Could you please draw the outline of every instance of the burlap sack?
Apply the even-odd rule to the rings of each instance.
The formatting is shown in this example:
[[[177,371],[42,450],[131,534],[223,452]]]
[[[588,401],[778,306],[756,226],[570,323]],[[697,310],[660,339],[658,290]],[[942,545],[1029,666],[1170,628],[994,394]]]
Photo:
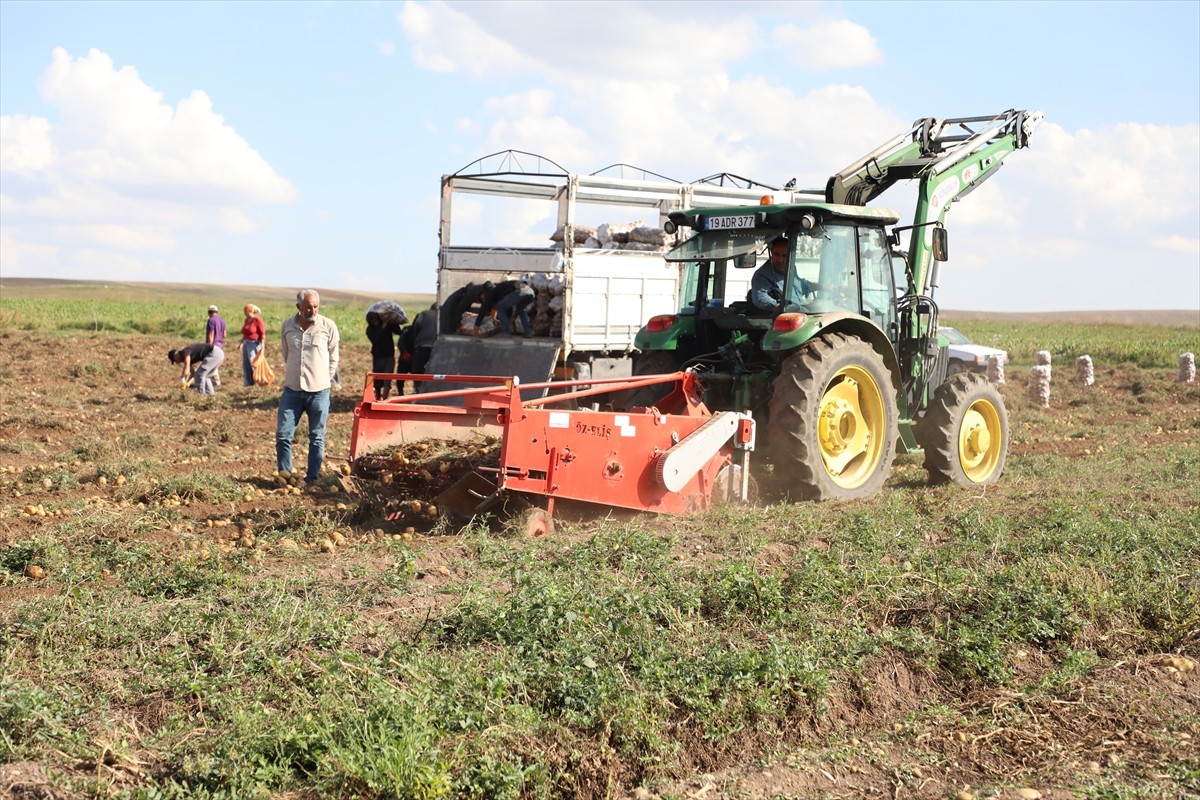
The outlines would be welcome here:
[[[273,381],[275,376],[265,356],[265,352],[261,349],[256,356],[252,359],[251,364],[254,382],[260,386],[265,386],[270,385]]]

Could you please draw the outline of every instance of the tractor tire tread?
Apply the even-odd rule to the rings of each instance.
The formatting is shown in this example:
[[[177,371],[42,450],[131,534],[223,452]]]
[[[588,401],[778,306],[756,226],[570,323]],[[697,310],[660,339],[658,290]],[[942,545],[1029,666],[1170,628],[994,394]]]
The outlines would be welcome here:
[[[770,401],[767,443],[768,456],[774,467],[773,491],[796,499],[821,501],[854,499],[872,496],[880,491],[895,457],[898,412],[889,374],[883,360],[870,344],[850,335],[834,333],[813,339],[784,361],[779,375],[774,382]],[[857,356],[861,362],[871,361],[878,373],[877,378],[886,410],[885,441],[875,474],[859,487],[846,489],[835,484],[826,473],[818,438],[818,412],[823,392],[836,371],[835,361]]]
[[[917,443],[924,449],[924,464],[930,485],[984,485],[996,482],[1004,472],[1008,445],[1009,432],[1007,415],[1002,396],[997,388],[989,382],[985,376],[970,372],[963,372],[951,377],[937,388],[930,403],[915,428]],[[986,399],[996,407],[1000,415],[1004,441],[998,465],[984,481],[976,482],[968,478],[959,461],[958,428],[966,411],[977,399]]]

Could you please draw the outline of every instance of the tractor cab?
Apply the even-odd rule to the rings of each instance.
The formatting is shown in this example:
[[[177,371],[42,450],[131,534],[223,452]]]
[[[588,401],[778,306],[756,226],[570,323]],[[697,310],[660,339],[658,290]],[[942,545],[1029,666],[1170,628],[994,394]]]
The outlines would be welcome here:
[[[826,316],[852,316],[890,336],[894,330],[896,283],[886,226],[897,222],[896,214],[887,210],[819,204],[717,209],[672,214],[671,223],[696,229],[696,234],[665,254],[668,262],[681,264],[681,308],[678,314],[656,318],[639,335],[638,347],[645,349],[673,349],[679,363],[712,355],[732,343],[746,343],[759,351],[761,358],[776,361],[803,341],[795,333]]]

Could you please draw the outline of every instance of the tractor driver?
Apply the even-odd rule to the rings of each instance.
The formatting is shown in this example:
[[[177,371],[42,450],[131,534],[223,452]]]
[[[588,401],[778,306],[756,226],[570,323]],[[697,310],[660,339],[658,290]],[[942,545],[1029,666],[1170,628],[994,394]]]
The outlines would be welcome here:
[[[751,279],[750,300],[755,309],[774,314],[779,313],[784,307],[783,295],[788,269],[789,240],[782,236],[773,240],[769,246],[769,258],[755,272]],[[797,276],[793,284],[792,294],[801,297],[821,288],[818,283]]]

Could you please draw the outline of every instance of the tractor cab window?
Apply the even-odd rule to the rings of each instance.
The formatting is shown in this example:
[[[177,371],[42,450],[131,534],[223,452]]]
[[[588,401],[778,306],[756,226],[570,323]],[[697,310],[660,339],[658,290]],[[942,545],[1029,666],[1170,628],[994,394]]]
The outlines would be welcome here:
[[[706,232],[692,237],[669,251],[664,258],[671,263],[679,263],[681,271],[682,295],[685,308],[694,308],[697,303],[712,306],[727,306],[746,299],[757,255],[766,251],[768,234],[761,231],[734,231]]]
[[[802,301],[800,310],[819,313],[840,310],[860,313],[857,268],[855,227],[847,225],[826,225],[799,239],[797,251],[807,250],[810,258],[797,258],[794,280],[801,284],[799,289],[808,288],[813,289],[809,297]],[[796,289],[788,293],[795,295]],[[800,274],[807,270],[809,274]],[[815,278],[811,274],[815,269]],[[815,286],[811,282],[815,279]]]
[[[867,315],[878,325],[887,330],[893,319],[894,312],[893,299],[895,294],[888,246],[882,228],[859,228],[859,261],[862,280],[862,293],[863,313]]]
[[[667,262],[726,259],[745,254],[762,252],[766,245],[766,241],[762,232],[733,230],[720,232],[707,232],[689,238],[666,253],[665,258]]]

